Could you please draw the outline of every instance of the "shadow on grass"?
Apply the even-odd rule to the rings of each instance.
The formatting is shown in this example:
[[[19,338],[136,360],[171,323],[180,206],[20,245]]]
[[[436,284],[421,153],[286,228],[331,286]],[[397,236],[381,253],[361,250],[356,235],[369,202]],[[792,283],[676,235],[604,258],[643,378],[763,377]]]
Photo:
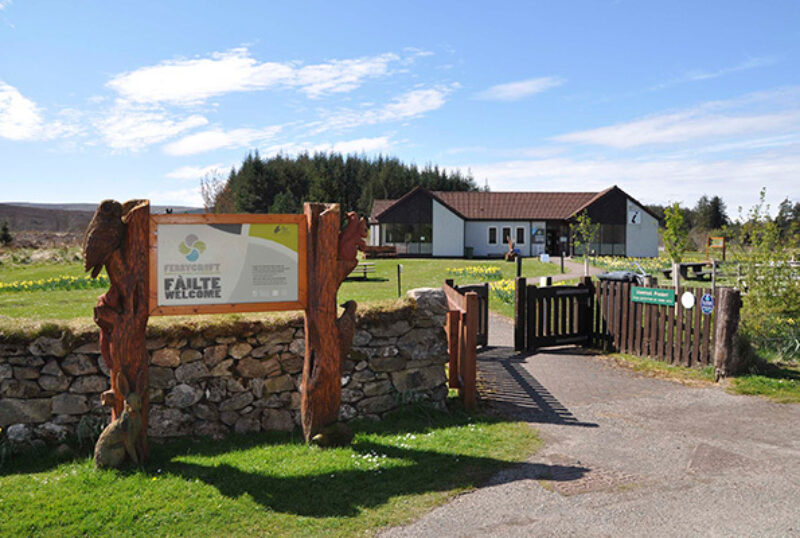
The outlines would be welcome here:
[[[796,381],[800,380],[800,364],[784,363],[781,362],[773,363],[764,362],[758,366],[756,375],[760,375],[766,377],[776,379],[784,379]]]
[[[121,478],[143,473],[147,476],[176,476],[187,481],[200,480],[231,500],[246,496],[266,509],[281,513],[319,518],[357,516],[364,509],[380,506],[399,496],[407,496],[481,486],[493,475],[492,485],[526,479],[577,480],[590,470],[584,467],[512,462],[500,458],[471,456],[458,453],[458,444],[441,437],[435,448],[417,448],[404,445],[402,434],[454,435],[443,431],[453,427],[473,425],[488,425],[503,421],[498,417],[474,416],[458,409],[445,413],[423,406],[410,406],[381,422],[361,421],[353,423],[356,439],[352,446],[332,453],[304,445],[302,437],[298,432],[288,433],[270,432],[232,436],[221,441],[182,439],[151,445],[151,456],[144,470],[131,466],[115,471]],[[0,470],[0,475],[43,472],[63,463],[56,458],[27,454],[11,462],[14,467]],[[273,466],[257,461],[259,457],[278,462]],[[75,463],[91,466],[91,461],[83,458]],[[258,448],[277,449],[273,450],[246,452]]]
[[[495,472],[514,464],[493,458],[476,457],[398,447],[372,442],[358,441],[351,448],[359,455],[380,454],[390,458],[403,460],[402,465],[380,470],[352,470],[283,476],[277,468],[274,473],[267,471],[246,471],[228,464],[206,465],[172,460],[164,466],[163,472],[176,474],[187,480],[199,480],[216,488],[222,495],[234,499],[246,495],[265,508],[278,512],[309,517],[355,517],[363,510],[381,505],[396,497],[480,486]],[[493,481],[493,485],[524,479],[549,479],[560,476],[562,480],[577,480],[590,470],[584,467],[524,463],[515,465],[511,472],[502,473]]]

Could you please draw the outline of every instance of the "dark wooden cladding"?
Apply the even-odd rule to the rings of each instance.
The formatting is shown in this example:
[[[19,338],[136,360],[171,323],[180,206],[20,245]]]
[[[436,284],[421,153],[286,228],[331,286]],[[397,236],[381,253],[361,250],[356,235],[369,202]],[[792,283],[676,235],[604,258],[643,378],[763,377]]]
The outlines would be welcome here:
[[[431,194],[422,188],[411,192],[407,196],[400,200],[384,212],[380,217],[381,224],[393,223],[410,224],[429,224],[433,222],[432,217],[433,198]]]

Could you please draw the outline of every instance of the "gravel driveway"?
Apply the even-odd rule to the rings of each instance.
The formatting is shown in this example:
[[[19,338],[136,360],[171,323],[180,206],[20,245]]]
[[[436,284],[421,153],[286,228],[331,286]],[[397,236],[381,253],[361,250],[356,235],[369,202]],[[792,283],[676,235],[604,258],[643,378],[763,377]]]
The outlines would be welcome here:
[[[699,388],[641,376],[570,347],[526,357],[514,355],[508,347],[496,347],[479,354],[479,371],[493,389],[492,399],[510,415],[530,422],[545,439],[544,447],[525,464],[496,475],[487,486],[457,498],[406,527],[388,529],[387,536],[800,536],[800,404],[775,404],[759,398],[731,395],[714,386]],[[506,319],[492,315],[489,343],[510,343],[512,326]]]

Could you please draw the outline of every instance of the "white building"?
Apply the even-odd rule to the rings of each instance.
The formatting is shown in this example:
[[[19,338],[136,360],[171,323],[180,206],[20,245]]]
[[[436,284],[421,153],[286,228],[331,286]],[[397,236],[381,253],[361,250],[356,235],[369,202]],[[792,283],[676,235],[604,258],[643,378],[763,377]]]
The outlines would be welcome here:
[[[509,238],[523,256],[537,256],[543,253],[558,255],[563,251],[569,253],[573,251],[570,227],[577,215],[584,212],[596,223],[600,224],[600,233],[589,249],[601,255],[615,255],[637,257],[656,257],[658,253],[658,219],[649,210],[618,187],[614,186],[601,192],[452,192],[430,191],[418,186],[398,200],[374,200],[370,219],[370,245],[394,245],[400,255],[447,257],[497,257],[507,253]]]

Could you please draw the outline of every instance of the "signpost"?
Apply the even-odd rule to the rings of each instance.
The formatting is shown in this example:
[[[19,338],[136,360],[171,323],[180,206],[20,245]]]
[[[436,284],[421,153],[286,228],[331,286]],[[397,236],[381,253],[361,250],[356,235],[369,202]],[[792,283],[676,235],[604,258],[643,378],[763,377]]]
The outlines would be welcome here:
[[[353,212],[346,214],[346,224],[342,228],[338,204],[306,203],[302,215],[203,214],[151,215],[148,200],[133,200],[123,203],[105,199],[98,208],[88,228],[84,246],[85,268],[97,274],[104,265],[110,278],[110,289],[98,299],[94,318],[100,329],[100,350],[111,376],[111,389],[102,394],[101,403],[112,408],[112,430],[123,417],[123,407],[132,401],[140,403],[141,426],[134,441],[135,461],[141,462],[147,457],[149,355],[145,345],[148,316],[290,310],[305,310],[305,350],[301,396],[301,421],[307,442],[338,419],[341,396],[341,366],[350,349],[355,331],[356,302],[347,300],[338,319],[336,296],[341,283],[357,264],[357,250],[363,249],[367,223]],[[129,387],[134,385],[136,397],[129,393]]]
[[[150,237],[150,315],[170,315],[287,310],[305,308],[307,287],[306,224],[304,215],[258,215],[171,214],[151,216]]]
[[[635,286],[631,288],[631,301],[634,302],[670,306],[675,304],[675,291],[670,289],[653,288],[639,287]]]

